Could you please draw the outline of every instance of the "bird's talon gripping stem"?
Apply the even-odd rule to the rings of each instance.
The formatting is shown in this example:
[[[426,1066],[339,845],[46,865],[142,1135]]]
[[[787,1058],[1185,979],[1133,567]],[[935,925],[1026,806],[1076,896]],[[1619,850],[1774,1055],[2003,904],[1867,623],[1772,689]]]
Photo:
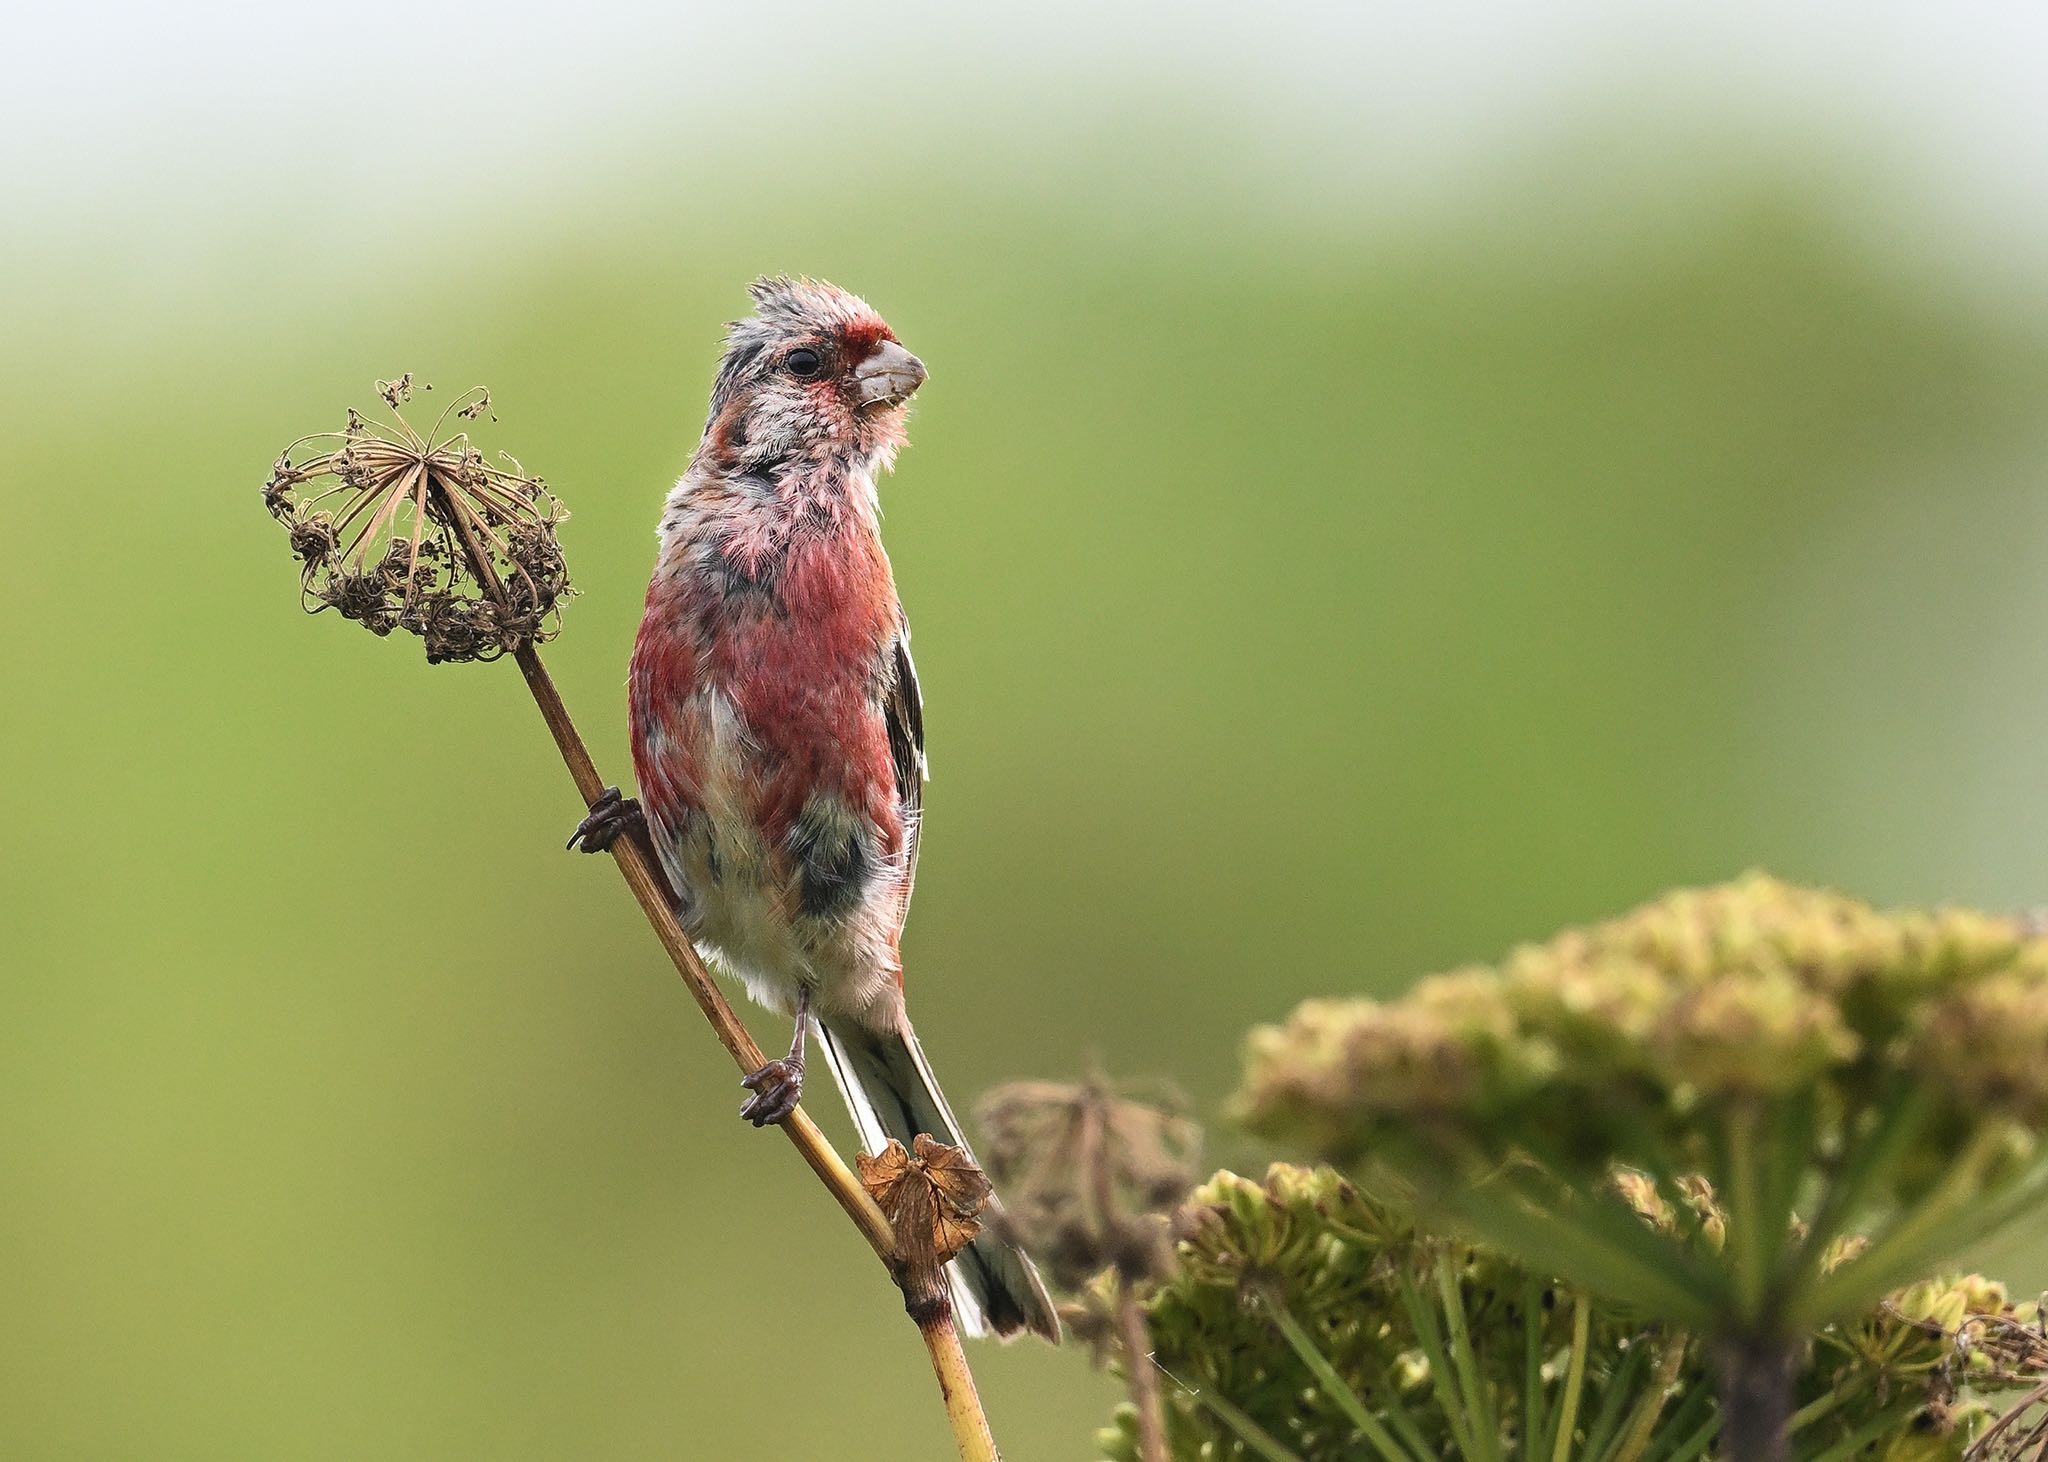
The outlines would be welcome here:
[[[740,1116],[757,1127],[779,1123],[787,1118],[796,1108],[801,1098],[804,1072],[801,1059],[783,1058],[769,1061],[742,1080],[741,1084],[755,1093],[740,1108]]]
[[[740,1109],[740,1117],[758,1127],[780,1123],[795,1110],[801,1099],[804,1075],[804,1055],[808,1018],[809,988],[800,985],[795,1016],[795,1027],[791,1045],[786,1057],[769,1061],[742,1079],[741,1086],[755,1093]]]
[[[622,837],[636,832],[646,824],[638,799],[623,797],[617,787],[607,787],[591,805],[585,818],[580,822],[566,845],[569,850],[580,848],[585,853],[600,853],[608,850]]]

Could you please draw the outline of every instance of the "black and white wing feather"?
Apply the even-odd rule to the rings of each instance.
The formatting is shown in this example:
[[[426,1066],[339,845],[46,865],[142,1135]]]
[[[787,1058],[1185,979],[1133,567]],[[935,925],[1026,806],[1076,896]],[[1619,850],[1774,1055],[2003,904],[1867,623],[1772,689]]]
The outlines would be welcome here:
[[[907,909],[915,874],[918,852],[923,784],[928,775],[920,689],[909,647],[908,624],[902,627],[892,649],[893,673],[883,706],[896,782],[897,800],[905,829],[906,849],[901,901]]]

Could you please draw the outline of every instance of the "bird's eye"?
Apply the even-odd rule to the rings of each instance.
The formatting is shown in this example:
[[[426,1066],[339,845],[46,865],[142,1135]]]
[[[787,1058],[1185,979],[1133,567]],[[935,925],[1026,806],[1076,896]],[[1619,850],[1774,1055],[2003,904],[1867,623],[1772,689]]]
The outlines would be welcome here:
[[[801,379],[808,380],[816,378],[821,373],[823,362],[818,352],[805,348],[800,348],[789,353],[785,360],[786,369],[793,375]]]

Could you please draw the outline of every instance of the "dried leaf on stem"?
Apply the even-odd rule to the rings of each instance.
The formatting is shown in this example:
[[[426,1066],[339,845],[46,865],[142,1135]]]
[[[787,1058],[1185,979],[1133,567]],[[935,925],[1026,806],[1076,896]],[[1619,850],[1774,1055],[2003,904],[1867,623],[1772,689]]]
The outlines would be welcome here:
[[[993,1192],[988,1179],[965,1151],[919,1133],[910,1151],[893,1139],[880,1155],[859,1154],[856,1159],[862,1184],[889,1221],[896,1240],[887,1262],[927,1346],[963,1462],[995,1462],[997,1454],[961,1344],[944,1277],[944,1268],[980,1231],[979,1215]]]

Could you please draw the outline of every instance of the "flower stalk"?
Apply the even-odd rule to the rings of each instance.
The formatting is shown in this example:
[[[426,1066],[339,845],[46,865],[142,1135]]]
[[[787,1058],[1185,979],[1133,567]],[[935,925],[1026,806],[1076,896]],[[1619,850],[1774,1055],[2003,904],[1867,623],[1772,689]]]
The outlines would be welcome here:
[[[962,1462],[997,1462],[998,1457],[962,1347],[943,1269],[980,1231],[979,1216],[993,1193],[989,1180],[964,1152],[919,1133],[911,1150],[893,1139],[879,1156],[858,1155],[861,1184],[891,1222],[896,1241],[887,1261],[905,1301],[905,1307],[923,1337],[937,1374]]]

